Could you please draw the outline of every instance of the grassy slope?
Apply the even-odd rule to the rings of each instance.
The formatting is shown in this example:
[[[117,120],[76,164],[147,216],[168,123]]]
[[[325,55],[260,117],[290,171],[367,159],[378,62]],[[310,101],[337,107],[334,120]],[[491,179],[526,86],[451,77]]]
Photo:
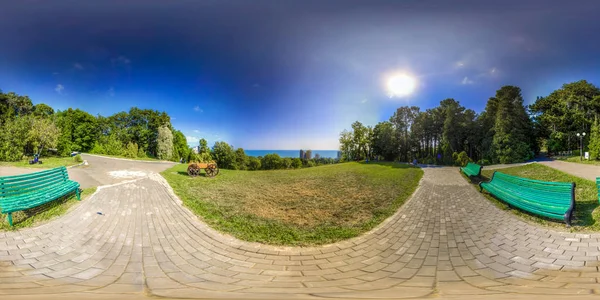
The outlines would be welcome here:
[[[9,166],[29,168],[54,168],[62,166],[70,166],[80,164],[74,160],[74,157],[43,157],[39,159],[44,163],[40,164],[36,164],[30,165],[28,161],[32,158],[25,160],[14,162],[0,162],[0,166]]]
[[[543,165],[534,163],[527,165],[515,167],[499,169],[498,171],[503,173],[521,177],[545,181],[572,182],[576,182],[576,205],[574,225],[573,230],[600,230],[600,208],[598,208],[598,197],[595,182],[580,178]],[[541,218],[516,209],[511,209],[504,203],[492,197],[491,195],[484,191],[484,195],[491,200],[502,209],[510,210],[529,221],[553,227],[560,227],[564,228],[564,224],[559,221]],[[484,177],[484,181],[488,181],[494,170],[485,170],[485,167],[482,173]]]
[[[192,178],[185,173],[187,165],[177,165],[161,173],[184,203],[188,207],[214,228],[233,235],[243,240],[282,245],[312,245],[329,243],[357,236],[371,229],[395,212],[402,203],[413,193],[423,173],[420,169],[398,164],[386,163],[346,163],[294,170],[260,171],[240,171],[224,170],[215,178],[198,177]]]
[[[6,219],[6,214],[0,214],[0,230],[12,230],[29,227],[36,225],[62,215],[68,211],[73,206],[79,202],[76,198],[74,194],[62,198],[32,209],[13,213],[13,228],[10,227]],[[81,201],[84,200],[96,191],[96,187],[83,189],[81,196]]]

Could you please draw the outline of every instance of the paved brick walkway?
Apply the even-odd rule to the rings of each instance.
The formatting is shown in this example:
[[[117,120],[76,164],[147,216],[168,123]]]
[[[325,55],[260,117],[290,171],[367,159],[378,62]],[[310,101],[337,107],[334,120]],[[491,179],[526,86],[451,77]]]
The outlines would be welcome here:
[[[103,188],[64,217],[40,227],[13,232],[0,232],[0,297],[7,295],[44,295],[62,293],[77,293],[83,297],[157,296],[187,298],[258,298],[262,299],[299,298],[358,298],[469,297],[488,294],[502,298],[514,297],[505,293],[557,295],[592,295],[600,293],[600,234],[571,234],[536,227],[496,208],[461,177],[456,168],[424,168],[425,173],[420,186],[411,199],[391,218],[370,233],[358,238],[327,246],[311,248],[286,248],[243,242],[216,232],[208,227],[182,206],[163,179],[155,173],[137,180]]]

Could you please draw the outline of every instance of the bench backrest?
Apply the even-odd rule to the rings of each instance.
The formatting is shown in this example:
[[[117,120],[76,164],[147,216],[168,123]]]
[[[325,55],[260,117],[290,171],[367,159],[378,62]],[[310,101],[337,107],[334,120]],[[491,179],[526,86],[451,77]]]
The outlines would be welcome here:
[[[3,198],[7,198],[17,196],[23,194],[32,192],[43,189],[48,187],[69,180],[67,170],[64,166],[48,170],[26,174],[11,176],[4,176],[0,177],[0,207]]]
[[[479,170],[481,167],[480,165],[470,162],[468,162],[466,166],[465,167],[465,168],[474,170],[479,171]]]
[[[519,194],[535,193],[539,196],[540,202],[551,202],[568,206],[571,204],[574,190],[574,184],[565,182],[552,182],[536,180],[514,176],[495,171],[491,180],[489,181],[495,184],[506,185],[516,187],[519,189]]]

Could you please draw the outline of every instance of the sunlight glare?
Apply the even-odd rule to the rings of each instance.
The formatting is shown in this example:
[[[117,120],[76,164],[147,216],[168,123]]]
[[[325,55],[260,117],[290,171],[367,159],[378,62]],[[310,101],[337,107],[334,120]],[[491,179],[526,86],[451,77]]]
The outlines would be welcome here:
[[[387,82],[387,89],[390,97],[400,97],[407,96],[413,93],[416,86],[416,82],[415,78],[408,75],[409,74],[402,73],[398,74],[395,74],[390,77]]]

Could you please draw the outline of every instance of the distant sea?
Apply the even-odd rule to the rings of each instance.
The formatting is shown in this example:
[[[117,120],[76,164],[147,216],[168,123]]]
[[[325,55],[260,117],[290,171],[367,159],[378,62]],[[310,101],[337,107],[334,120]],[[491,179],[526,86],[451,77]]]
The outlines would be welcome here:
[[[256,157],[260,156],[264,157],[267,154],[273,154],[275,153],[282,157],[298,158],[301,150],[244,150],[247,155]],[[312,157],[314,158],[317,153],[320,157],[329,158],[337,158],[337,154],[338,150],[312,150]]]

